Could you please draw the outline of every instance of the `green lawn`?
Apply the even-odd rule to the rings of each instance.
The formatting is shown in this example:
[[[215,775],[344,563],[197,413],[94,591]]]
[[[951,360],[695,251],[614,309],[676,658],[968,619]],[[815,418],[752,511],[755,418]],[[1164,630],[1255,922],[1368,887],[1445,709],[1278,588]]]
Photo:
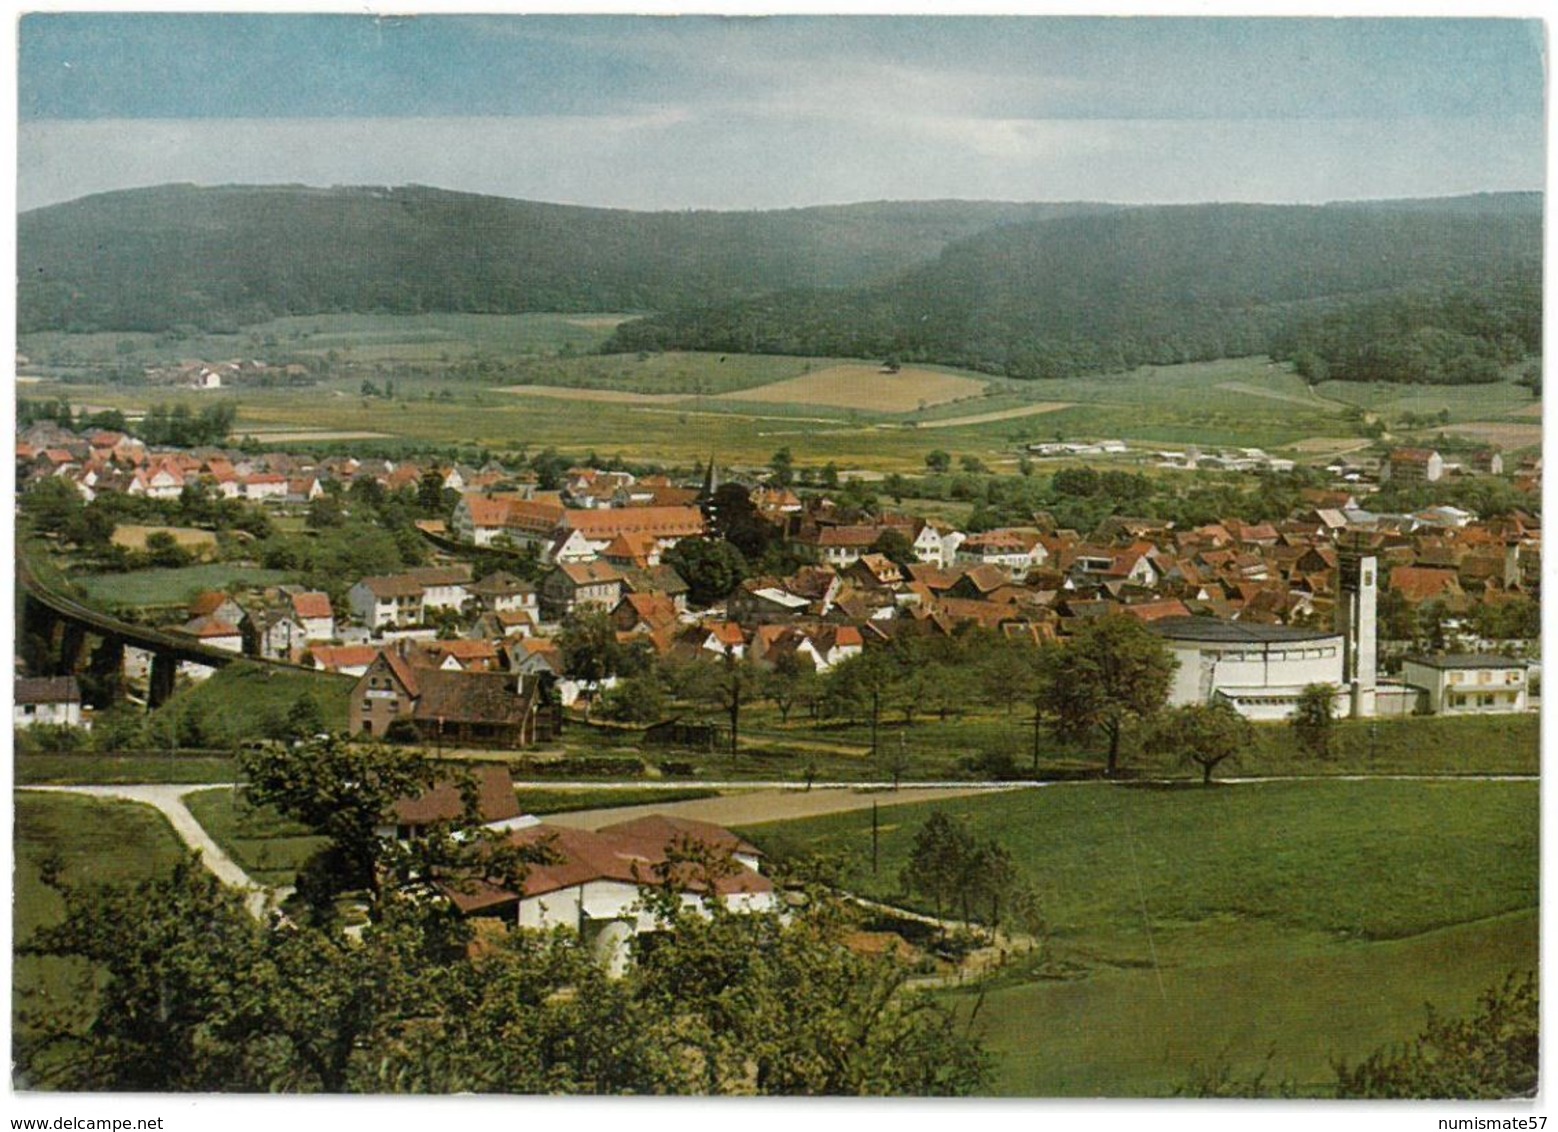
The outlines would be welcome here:
[[[216,563],[172,569],[148,569],[115,574],[72,573],[69,579],[80,586],[94,603],[106,607],[137,607],[182,605],[199,593],[210,590],[226,590],[235,586],[273,586],[289,581],[292,577],[283,571]]]
[[[915,834],[932,809],[941,808],[1006,846],[1038,890],[1049,926],[1048,955],[1069,980],[1013,976],[989,992],[978,1014],[1000,1059],[1000,1091],[1044,1095],[1163,1095],[1188,1079],[1196,1063],[1225,1055],[1250,1072],[1276,1042],[1275,1073],[1312,1085],[1323,1080],[1331,1053],[1354,1057],[1420,1029],[1425,999],[1458,1011],[1510,969],[1535,966],[1539,792],[1537,783],[1333,781],[1174,789],[1080,783],[890,809],[881,816],[879,872],[870,872],[871,817],[864,813],[749,827],[742,833],[777,858],[812,852],[834,854],[845,862],[844,884],[856,892],[903,901],[897,878]]]
[[[17,754],[14,759],[15,781],[19,784],[95,784],[233,782],[238,774],[235,762],[228,758],[179,754]]]
[[[327,843],[327,839],[310,833],[307,827],[285,818],[271,807],[256,807],[249,803],[240,790],[226,788],[198,791],[185,796],[185,803],[200,824],[223,849],[257,882],[271,887],[293,884],[297,870],[313,853]]]
[[[150,807],[81,797],[18,792],[14,800],[13,944],[25,943],[39,927],[57,922],[64,910],[59,894],[41,881],[42,866],[51,858],[60,864],[62,880],[72,884],[138,882],[168,869],[183,854],[183,848],[163,817]],[[88,967],[76,960],[15,956],[12,975],[13,1025],[18,1034],[28,1030],[27,1014],[46,1011],[51,1018],[76,1017],[91,1005]]]

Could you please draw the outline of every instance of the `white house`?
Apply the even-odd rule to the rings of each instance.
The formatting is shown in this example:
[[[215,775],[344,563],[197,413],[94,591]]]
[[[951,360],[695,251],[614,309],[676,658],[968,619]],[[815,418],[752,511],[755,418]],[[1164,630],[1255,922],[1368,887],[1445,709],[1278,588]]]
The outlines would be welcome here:
[[[89,727],[90,723],[83,715],[81,690],[75,676],[33,678],[17,677],[14,683],[13,727],[24,728],[40,724],[79,727]]]
[[[999,566],[1014,580],[1024,580],[1030,570],[1044,564],[1048,558],[1048,551],[1042,542],[1040,532],[1030,528],[1000,528],[969,536],[956,547],[954,561],[959,564],[974,566],[986,564]]]
[[[365,577],[348,591],[348,603],[354,617],[375,631],[387,626],[419,624],[423,619],[423,586],[405,575]]]
[[[952,528],[939,524],[928,522],[921,527],[912,544],[915,555],[919,561],[947,569],[953,564],[957,550],[967,536]]]
[[[1427,710],[1432,714],[1474,714],[1520,712],[1528,709],[1527,662],[1490,654],[1410,655],[1403,659],[1402,677],[1405,682],[1427,692]]]
[[[703,910],[712,895],[734,911],[772,911],[778,907],[772,882],[759,871],[761,852],[739,837],[709,823],[655,814],[590,832],[540,823],[513,830],[507,839],[516,846],[547,845],[554,861],[529,867],[519,892],[492,886],[451,888],[446,895],[466,915],[501,916],[523,927],[546,930],[565,926],[577,932],[611,973],[620,975],[628,960],[628,942],[637,934],[659,929],[657,916],[643,906],[641,887],[668,879],[680,887],[683,907]],[[712,878],[689,866],[670,863],[674,845],[697,845],[729,858],[731,869]]]
[[[1343,635],[1339,632],[1227,621],[1206,617],[1168,617],[1150,623],[1147,628],[1160,637],[1176,663],[1168,703],[1173,706],[1227,701],[1244,716],[1255,721],[1275,721],[1290,718],[1306,685],[1327,684],[1339,689],[1345,686],[1343,671]],[[1345,705],[1339,694],[1335,706],[1339,712]]]
[[[307,641],[327,641],[335,638],[335,622],[328,595],[320,591],[302,591],[289,594],[294,619],[301,625]]]

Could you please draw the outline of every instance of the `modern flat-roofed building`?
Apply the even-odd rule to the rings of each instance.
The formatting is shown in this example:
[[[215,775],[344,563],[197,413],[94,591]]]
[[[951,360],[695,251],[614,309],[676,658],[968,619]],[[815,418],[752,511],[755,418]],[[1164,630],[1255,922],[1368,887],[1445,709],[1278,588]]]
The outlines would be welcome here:
[[[1427,696],[1426,709],[1430,714],[1471,714],[1520,712],[1528,709],[1527,663],[1522,660],[1487,654],[1411,655],[1403,659],[1402,678],[1407,684],[1423,689]]]

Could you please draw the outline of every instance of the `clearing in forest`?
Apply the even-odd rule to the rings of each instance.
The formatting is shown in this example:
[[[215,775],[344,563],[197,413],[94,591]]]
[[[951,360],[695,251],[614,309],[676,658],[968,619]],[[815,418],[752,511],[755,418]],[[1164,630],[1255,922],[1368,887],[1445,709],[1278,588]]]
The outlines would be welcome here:
[[[987,382],[929,370],[905,368],[895,373],[884,373],[878,366],[845,364],[833,366],[794,378],[721,395],[721,399],[786,404],[794,403],[836,406],[841,408],[892,413],[900,413],[983,395]]]

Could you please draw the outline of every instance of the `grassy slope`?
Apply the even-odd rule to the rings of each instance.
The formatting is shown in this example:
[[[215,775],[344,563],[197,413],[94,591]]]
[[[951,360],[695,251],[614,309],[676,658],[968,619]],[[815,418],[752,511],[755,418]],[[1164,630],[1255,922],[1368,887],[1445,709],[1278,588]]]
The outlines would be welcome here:
[[[52,855],[63,863],[62,877],[67,883],[136,882],[169,868],[183,850],[167,822],[152,808],[129,803],[21,792],[15,796],[13,942],[23,943],[40,927],[57,921],[64,911],[59,895],[40,881],[42,863]],[[67,960],[16,957],[13,969],[13,1024],[21,1011],[40,1008],[49,1001],[68,1004],[73,1011],[82,998],[79,986],[87,971],[80,963]]]
[[[1313,1086],[1325,1080],[1331,1054],[1354,1057],[1420,1029],[1424,1000],[1458,1011],[1510,969],[1535,965],[1539,788],[1531,783],[1357,783],[1329,782],[1170,790],[1083,785],[948,801],[940,806],[1008,847],[1039,889],[1051,928],[1052,955],[1091,970],[1080,980],[1015,982],[989,992],[978,1012],[993,1048],[1002,1054],[998,1091],[1039,1095],[1163,1095],[1188,1079],[1194,1064],[1226,1056],[1247,1075],[1274,1045],[1273,1073]],[[891,809],[880,829],[881,870],[869,872],[870,816],[858,813],[747,829],[743,832],[770,853],[836,852],[848,863],[847,883],[858,891],[899,899],[897,877],[913,837],[932,805]]]
[[[305,693],[316,697],[327,729],[346,731],[350,692],[355,678],[299,670],[295,671],[238,662],[217,671],[209,679],[182,689],[158,711],[177,715],[189,711],[201,713],[212,725],[238,741],[263,737],[264,722],[272,715],[282,716]]]

